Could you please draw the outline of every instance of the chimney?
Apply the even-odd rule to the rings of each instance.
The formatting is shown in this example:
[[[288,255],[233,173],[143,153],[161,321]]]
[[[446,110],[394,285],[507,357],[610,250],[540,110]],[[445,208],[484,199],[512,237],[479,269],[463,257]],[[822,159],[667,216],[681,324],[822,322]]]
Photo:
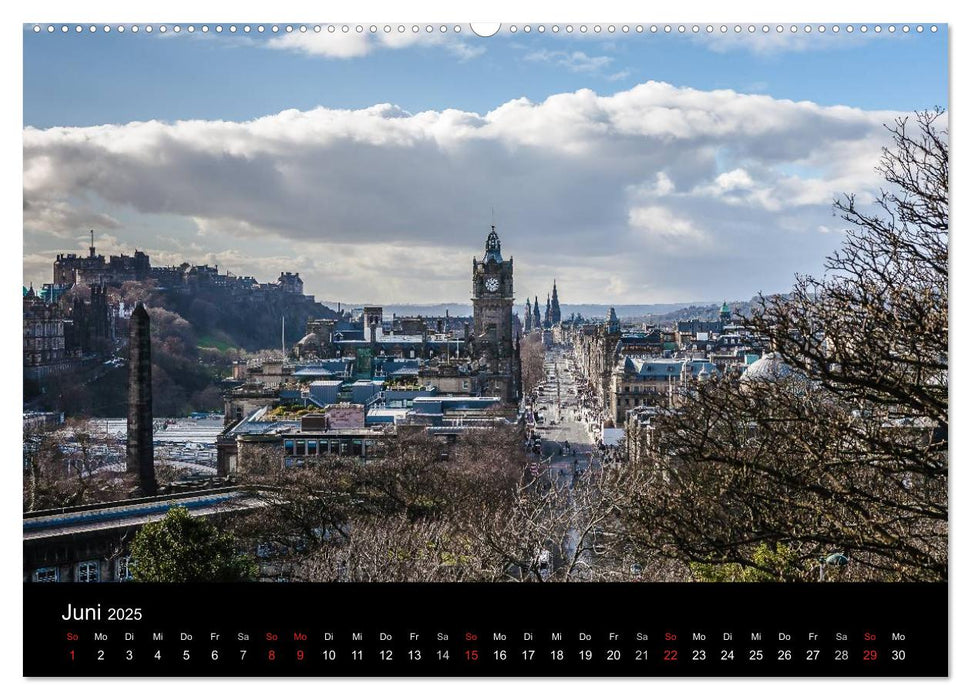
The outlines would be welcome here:
[[[150,318],[143,304],[139,302],[131,316],[129,346],[129,376],[127,434],[127,472],[137,474],[141,496],[153,496],[157,494],[154,461],[153,437],[152,388]]]

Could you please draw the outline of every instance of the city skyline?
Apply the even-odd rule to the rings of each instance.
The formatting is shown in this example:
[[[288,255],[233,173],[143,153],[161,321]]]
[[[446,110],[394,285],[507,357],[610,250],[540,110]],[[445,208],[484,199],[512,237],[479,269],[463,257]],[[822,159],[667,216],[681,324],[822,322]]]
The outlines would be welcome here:
[[[273,280],[281,270],[301,270],[307,292],[321,299],[375,299],[405,303],[446,303],[466,299],[469,284],[461,273],[492,220],[517,255],[517,299],[547,289],[553,277],[566,282],[569,302],[641,304],[748,298],[789,289],[796,272],[816,273],[843,237],[829,206],[836,195],[853,192],[865,203],[879,190],[880,176],[872,170],[888,137],[882,125],[911,110],[946,103],[946,75],[907,70],[944,57],[947,30],[905,35],[753,36],[596,36],[502,33],[488,41],[463,33],[343,36],[308,31],[267,37],[162,35],[52,36],[25,28],[24,283],[46,281],[53,253],[86,250],[89,229],[96,229],[100,250],[149,252],[156,264],[218,264],[221,270]],[[214,71],[225,64],[263,66],[257,91],[219,83]],[[885,65],[885,70],[833,87],[830,80],[847,61],[858,67]],[[116,86],[132,87],[134,100],[109,97]],[[439,66],[444,78],[433,86],[424,71]],[[671,51],[676,71],[655,59]],[[94,99],[74,100],[75,89],[89,90]],[[200,89],[183,89],[183,77]]]

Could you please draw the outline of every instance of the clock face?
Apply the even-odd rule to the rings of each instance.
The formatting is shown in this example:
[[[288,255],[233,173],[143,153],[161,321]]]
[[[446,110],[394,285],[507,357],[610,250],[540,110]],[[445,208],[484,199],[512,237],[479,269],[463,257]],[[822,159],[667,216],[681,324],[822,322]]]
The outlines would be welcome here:
[[[486,289],[490,292],[494,292],[498,291],[499,287],[499,280],[494,277],[490,277],[485,281],[485,285]]]

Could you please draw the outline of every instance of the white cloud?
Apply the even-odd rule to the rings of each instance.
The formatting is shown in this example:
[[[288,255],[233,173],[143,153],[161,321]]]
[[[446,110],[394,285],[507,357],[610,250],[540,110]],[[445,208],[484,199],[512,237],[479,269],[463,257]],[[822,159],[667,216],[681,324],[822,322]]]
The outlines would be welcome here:
[[[525,60],[536,62],[552,63],[565,68],[572,72],[581,73],[596,73],[610,65],[614,59],[608,56],[592,56],[580,51],[548,50],[544,49],[528,53],[524,56]]]
[[[632,208],[629,213],[630,226],[652,245],[662,245],[667,251],[676,253],[684,257],[696,252],[698,247],[709,243],[709,237],[690,220],[676,215],[665,207],[657,206],[647,206]]]
[[[466,298],[471,257],[480,253],[493,206],[505,254],[516,256],[517,296],[544,292],[554,273],[573,299],[615,301],[741,298],[761,288],[776,292],[834,248],[834,237],[819,234],[819,226],[833,224],[829,203],[840,192],[857,192],[866,200],[882,183],[873,170],[887,137],[883,125],[896,115],[740,94],[729,90],[703,91],[650,82],[606,96],[587,90],[554,95],[541,102],[515,99],[483,114],[452,109],[411,114],[387,103],[358,110],[290,110],[245,122],[220,121],[140,122],[92,127],[23,130],[25,252],[49,251],[53,236],[72,236],[88,228],[112,228],[118,238],[161,255],[200,261],[204,252],[237,251],[239,274],[273,273],[283,260],[301,261],[308,290],[323,298],[348,298],[355,289],[375,300],[421,301]]]
[[[346,33],[339,28],[332,32],[326,30],[288,33],[271,39],[266,43],[267,48],[297,52],[313,56],[344,59],[365,56],[379,49],[396,49],[409,48],[421,45],[439,47],[453,54],[461,60],[467,60],[485,53],[485,45],[474,38],[466,39],[458,37],[450,32],[412,32],[409,27],[405,32],[374,33],[364,32],[358,33],[352,28]]]
[[[89,205],[65,200],[48,200],[40,196],[24,201],[23,214],[24,228],[28,229],[48,231],[59,237],[66,238],[74,237],[78,230],[99,229],[97,230],[117,229],[120,225],[116,218],[104,213],[93,211]]]
[[[656,178],[656,182],[654,188],[654,193],[659,196],[663,197],[674,192],[675,188],[674,184],[666,173],[662,171],[657,173]]]

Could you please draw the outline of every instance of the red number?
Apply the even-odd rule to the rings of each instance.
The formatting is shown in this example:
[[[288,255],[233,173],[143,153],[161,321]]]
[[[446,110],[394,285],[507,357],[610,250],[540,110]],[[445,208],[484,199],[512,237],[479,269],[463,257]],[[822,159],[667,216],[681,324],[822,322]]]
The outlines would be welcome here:
[[[677,661],[678,656],[678,652],[675,648],[674,650],[670,649],[665,649],[663,657],[664,661]]]
[[[479,657],[478,656],[478,650],[466,650],[465,654],[468,661],[477,661]]]
[[[72,648],[69,652],[70,657],[73,662],[75,659],[75,653],[73,649]]]
[[[864,649],[863,660],[866,661],[876,661],[878,656],[878,651],[874,649]]]
[[[297,650],[297,660],[300,661],[304,660],[304,651],[302,650]]]
[[[268,651],[268,660],[271,661],[275,661],[275,650],[271,649],[269,650]]]

